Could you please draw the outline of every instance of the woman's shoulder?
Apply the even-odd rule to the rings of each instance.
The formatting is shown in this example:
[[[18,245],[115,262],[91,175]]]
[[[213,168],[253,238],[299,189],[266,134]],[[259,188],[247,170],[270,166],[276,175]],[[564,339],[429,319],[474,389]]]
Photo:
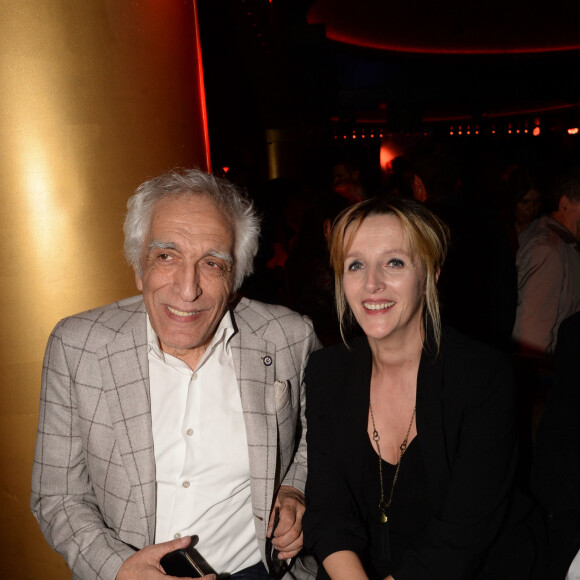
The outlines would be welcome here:
[[[472,338],[450,327],[445,327],[441,343],[441,356],[443,361],[444,375],[444,381],[448,388],[457,389],[465,396],[469,396],[469,393],[489,393],[498,390],[503,391],[506,396],[510,396],[514,388],[514,378],[512,362],[507,354],[492,346]]]
[[[363,357],[370,356],[370,350],[366,337],[357,337],[347,345],[341,342],[321,349],[311,354],[309,360],[309,366],[316,369],[330,365],[334,367],[342,367],[347,366],[357,359]]]
[[[491,363],[495,361],[498,363],[509,363],[509,359],[508,355],[492,345],[482,342],[463,333],[450,326],[444,326],[442,334],[441,349],[442,356],[448,361],[472,363],[478,361]]]

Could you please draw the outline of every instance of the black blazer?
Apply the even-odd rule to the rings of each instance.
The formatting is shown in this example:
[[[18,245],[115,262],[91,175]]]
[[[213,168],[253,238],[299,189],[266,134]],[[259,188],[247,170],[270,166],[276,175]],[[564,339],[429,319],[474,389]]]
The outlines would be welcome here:
[[[511,363],[506,356],[490,347],[472,340],[451,329],[445,329],[439,355],[424,347],[418,374],[416,421],[434,514],[430,523],[393,573],[396,580],[444,579],[449,580],[473,580],[481,569],[507,518],[516,464],[516,431],[514,423],[514,401],[515,391]],[[357,490],[367,482],[361,482],[363,445],[368,445],[367,427],[371,370],[371,353],[366,337],[354,341],[351,351],[341,344],[311,354],[306,373],[307,407],[308,476],[306,490],[307,509],[304,519],[305,545],[315,552],[321,563],[328,555],[339,550],[351,550],[360,554],[367,545],[366,530],[357,510]]]

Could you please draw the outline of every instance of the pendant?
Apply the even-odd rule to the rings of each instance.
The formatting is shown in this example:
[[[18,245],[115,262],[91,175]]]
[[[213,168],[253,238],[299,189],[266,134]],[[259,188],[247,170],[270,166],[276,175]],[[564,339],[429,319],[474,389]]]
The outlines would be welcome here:
[[[386,514],[386,504],[384,501],[380,501],[379,504],[379,521],[384,524],[388,522],[388,518]]]

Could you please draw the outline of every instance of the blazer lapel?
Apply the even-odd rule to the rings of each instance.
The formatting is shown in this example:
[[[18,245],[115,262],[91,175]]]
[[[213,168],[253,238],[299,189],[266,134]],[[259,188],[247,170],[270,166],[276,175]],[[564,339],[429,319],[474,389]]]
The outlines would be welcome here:
[[[143,318],[139,317],[139,323],[98,351],[103,386],[122,460],[136,501],[141,512],[143,530],[148,538],[148,543],[153,543],[155,524],[155,464],[151,418],[146,325]]]
[[[443,477],[432,478],[429,482],[430,489],[434,490],[434,498],[442,491],[439,487],[446,481],[450,471],[449,465],[441,464],[441,457],[447,457],[445,432],[443,423],[444,419],[444,363],[442,355],[436,356],[425,349],[422,355],[419,368],[417,386],[417,427],[419,435],[426,434],[421,439],[422,456],[426,466],[426,474],[443,474]]]
[[[275,381],[276,354],[274,345],[260,338],[243,325],[232,338],[231,345],[244,415],[249,454],[252,502],[255,517],[267,524],[275,489],[279,483],[277,450],[278,446]],[[262,530],[258,529],[258,539],[262,539],[266,528],[264,525]]]

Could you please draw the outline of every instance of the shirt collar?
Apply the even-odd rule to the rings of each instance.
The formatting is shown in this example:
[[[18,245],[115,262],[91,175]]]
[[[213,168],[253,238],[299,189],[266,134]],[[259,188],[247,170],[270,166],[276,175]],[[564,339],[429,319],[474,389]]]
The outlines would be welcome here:
[[[222,318],[216,330],[213,338],[209,346],[203,356],[200,365],[214,352],[218,345],[222,344],[226,354],[229,356],[231,350],[230,341],[235,332],[232,316],[229,308]],[[161,348],[158,337],[151,324],[149,315],[147,313],[147,336],[148,352],[166,363],[164,351]]]
[[[550,216],[547,216],[548,220],[547,227],[553,231],[557,235],[566,243],[572,245],[576,245],[577,241],[573,234],[562,224]]]

